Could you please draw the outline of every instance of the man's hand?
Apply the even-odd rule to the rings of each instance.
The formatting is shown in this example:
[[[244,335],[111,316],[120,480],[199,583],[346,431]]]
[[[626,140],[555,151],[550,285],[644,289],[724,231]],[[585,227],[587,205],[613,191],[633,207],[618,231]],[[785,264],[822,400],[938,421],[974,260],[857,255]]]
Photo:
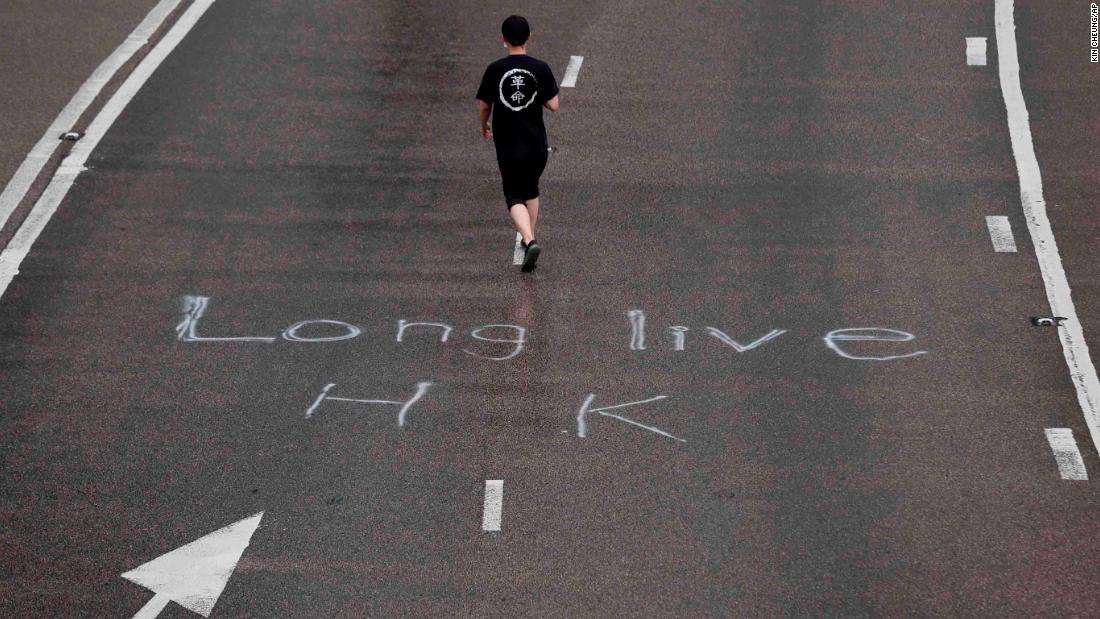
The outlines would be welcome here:
[[[477,101],[479,112],[479,117],[482,137],[483,136],[487,142],[492,139],[492,132],[489,123],[491,108],[490,104],[480,100]]]

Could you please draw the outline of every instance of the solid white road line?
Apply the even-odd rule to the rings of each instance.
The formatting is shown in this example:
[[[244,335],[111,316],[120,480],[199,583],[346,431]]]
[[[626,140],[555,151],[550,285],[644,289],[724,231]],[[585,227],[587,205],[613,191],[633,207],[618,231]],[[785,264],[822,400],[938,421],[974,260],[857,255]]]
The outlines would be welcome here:
[[[123,65],[139,51],[179,4],[181,0],[161,0],[118,48],[113,51],[93,72],[55,119],[21,164],[0,195],[0,229],[4,226],[14,210],[22,200],[59,144],[60,135],[73,129],[79,118]]]
[[[524,258],[524,250],[522,246],[522,235],[517,231],[513,255],[513,265],[521,265]]]
[[[1008,253],[1016,253],[1017,249],[1011,227],[1007,216],[987,216],[986,219],[990,236],[995,252]]]
[[[571,56],[570,60],[565,72],[561,85],[564,88],[573,88],[575,86],[583,60],[583,56]]]
[[[1062,480],[1087,480],[1088,476],[1082,456],[1073,437],[1071,428],[1047,428],[1045,433],[1056,461]]]
[[[996,0],[995,13],[1000,83],[1006,107],[1012,147],[1017,166],[1023,208],[1044,283],[1052,315],[1067,318],[1058,330],[1064,354],[1083,414],[1095,448],[1100,452],[1100,385],[1071,296],[1070,289],[1046,212],[1040,171],[1034,149],[1026,107],[1019,78],[1019,69],[1013,12],[1013,0]]]
[[[486,480],[485,484],[482,531],[501,531],[503,488],[503,480]]]
[[[84,164],[112,124],[157,68],[182,40],[215,0],[195,0],[179,19],[127,78],[91,123],[85,135],[74,147],[69,156],[65,158],[44,192],[8,245],[0,255],[0,295],[1,297],[14,277],[19,271],[19,266],[81,172],[85,169]]]
[[[986,58],[987,52],[987,37],[966,37],[966,49],[967,65],[972,66],[986,66],[987,62]]]

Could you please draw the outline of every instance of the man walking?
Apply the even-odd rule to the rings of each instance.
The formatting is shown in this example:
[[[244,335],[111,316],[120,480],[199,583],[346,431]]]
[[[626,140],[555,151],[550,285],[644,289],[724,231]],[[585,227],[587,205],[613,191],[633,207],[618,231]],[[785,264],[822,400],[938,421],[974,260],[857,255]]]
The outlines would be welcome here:
[[[504,20],[502,27],[502,39],[509,55],[489,64],[477,93],[481,132],[486,140],[494,140],[507,208],[514,224],[521,236],[525,253],[521,270],[528,273],[535,268],[541,249],[534,239],[539,207],[539,180],[547,162],[548,144],[542,113],[543,107],[555,113],[559,107],[558,86],[549,65],[526,54],[530,31],[527,21],[522,16],[514,15]],[[488,124],[492,114],[492,130]]]

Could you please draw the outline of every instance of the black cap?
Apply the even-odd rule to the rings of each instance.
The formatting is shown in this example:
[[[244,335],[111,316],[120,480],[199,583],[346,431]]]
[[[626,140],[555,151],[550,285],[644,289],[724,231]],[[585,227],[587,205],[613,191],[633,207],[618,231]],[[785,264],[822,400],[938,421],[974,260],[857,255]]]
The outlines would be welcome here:
[[[525,44],[530,34],[530,29],[527,21],[524,17],[517,15],[511,15],[503,21],[501,29],[502,34],[509,44],[516,47],[521,46]]]

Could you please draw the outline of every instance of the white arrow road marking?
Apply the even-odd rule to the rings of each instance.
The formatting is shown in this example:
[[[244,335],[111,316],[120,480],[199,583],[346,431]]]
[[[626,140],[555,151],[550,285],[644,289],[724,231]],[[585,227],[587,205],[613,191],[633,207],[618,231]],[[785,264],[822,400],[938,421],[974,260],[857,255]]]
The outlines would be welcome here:
[[[134,615],[134,619],[148,619],[157,616],[171,600],[196,613],[208,617],[260,522],[263,511],[207,535],[120,575],[154,592],[156,596]]]
[[[134,615],[134,619],[155,619],[172,600],[167,595],[158,593]]]
[[[485,484],[483,514],[483,520],[482,527],[483,531],[501,531],[503,488],[503,480],[486,480]]]

